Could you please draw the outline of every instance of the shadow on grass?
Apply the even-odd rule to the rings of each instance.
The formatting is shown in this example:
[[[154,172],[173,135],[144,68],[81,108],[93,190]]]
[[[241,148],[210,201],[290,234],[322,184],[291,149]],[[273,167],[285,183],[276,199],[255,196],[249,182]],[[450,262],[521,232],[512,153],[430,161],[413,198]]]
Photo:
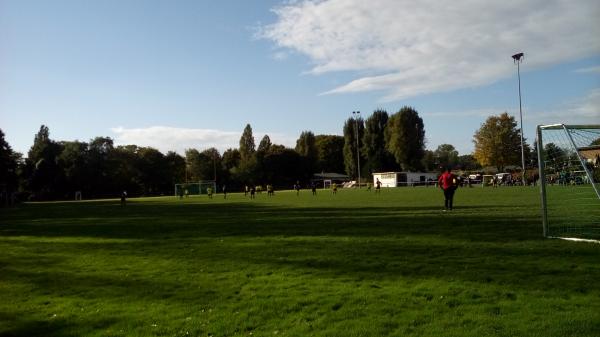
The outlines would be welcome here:
[[[113,201],[106,202],[33,204],[10,210],[0,210],[0,244],[6,253],[0,256],[0,281],[32,290],[30,305],[36,306],[47,297],[56,300],[110,303],[130,302],[134,305],[163,302],[169,306],[196,307],[201,303],[214,305],[239,299],[246,285],[264,284],[271,277],[281,277],[283,286],[299,286],[311,280],[327,280],[331,283],[367,287],[371,292],[386,291],[385,287],[401,282],[408,286],[427,280],[441,281],[428,284],[458,284],[473,290],[473,296],[484,296],[477,292],[498,291],[491,296],[514,302],[522,296],[562,297],[567,300],[575,295],[597,296],[600,292],[597,246],[541,239],[537,210],[526,207],[486,204],[461,207],[449,213],[427,206],[351,207],[290,207],[262,203],[234,202],[223,204],[193,203],[133,203],[123,208]],[[51,308],[37,312],[0,313],[0,321],[10,322],[0,329],[0,336],[60,336],[101,330],[124,319],[107,316],[73,315],[74,319],[47,316]],[[428,296],[435,291],[424,289]],[[137,307],[128,310],[145,310]]]
[[[108,327],[117,322],[116,318],[97,317],[90,320],[86,320],[78,319],[78,322],[64,318],[53,316],[45,318],[34,318],[30,315],[26,313],[12,313],[0,312],[0,322],[11,322],[7,325],[0,326],[0,337],[37,337],[80,336],[84,332],[90,333],[95,330]]]
[[[439,235],[450,238],[479,241],[535,240],[540,238],[539,218],[526,216],[521,212],[512,212],[516,207],[509,206],[487,205],[463,206],[452,212],[444,213],[439,209],[424,206],[414,207],[405,206],[383,207],[314,207],[296,208],[247,203],[209,204],[179,204],[175,203],[151,204],[133,204],[122,208],[113,202],[96,202],[76,205],[62,204],[38,204],[28,205],[11,213],[0,222],[0,236],[67,237],[96,237],[107,238],[152,239],[183,237],[260,236],[370,236]],[[497,210],[497,214],[480,215],[491,209]]]

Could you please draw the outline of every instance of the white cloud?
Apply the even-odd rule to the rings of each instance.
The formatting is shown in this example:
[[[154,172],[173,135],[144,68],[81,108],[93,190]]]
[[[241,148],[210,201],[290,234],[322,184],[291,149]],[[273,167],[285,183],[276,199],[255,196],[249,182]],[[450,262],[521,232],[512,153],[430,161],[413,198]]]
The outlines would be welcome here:
[[[180,128],[164,126],[154,126],[145,128],[128,128],[120,127],[110,128],[115,135],[115,145],[121,145],[134,144],[140,146],[147,146],[155,148],[164,153],[168,151],[175,151],[183,155],[185,149],[194,148],[201,150],[213,147],[217,148],[221,153],[229,148],[235,148],[239,147],[239,140],[243,131],[229,131],[205,129]],[[278,133],[268,133],[273,143],[282,144],[288,146],[295,144],[295,139],[286,135]],[[253,132],[257,146],[261,139],[265,133]]]
[[[594,67],[582,68],[575,70],[576,73],[600,73],[600,66],[592,66]]]
[[[563,123],[566,124],[600,124],[600,88],[597,88],[590,91],[583,97],[565,103],[562,109],[541,113],[536,117],[545,124]]]
[[[382,90],[386,92],[385,100],[391,101],[418,95],[484,85],[515,74],[510,55],[523,50],[527,69],[533,69],[600,53],[600,2],[593,0],[572,1],[568,0],[483,1],[465,0],[448,1],[376,0],[306,0],[290,2],[274,9],[277,19],[275,23],[261,27],[256,35],[273,41],[278,47],[308,56],[313,64],[310,73],[317,74],[338,71],[355,71],[360,77],[325,93],[344,93]]]

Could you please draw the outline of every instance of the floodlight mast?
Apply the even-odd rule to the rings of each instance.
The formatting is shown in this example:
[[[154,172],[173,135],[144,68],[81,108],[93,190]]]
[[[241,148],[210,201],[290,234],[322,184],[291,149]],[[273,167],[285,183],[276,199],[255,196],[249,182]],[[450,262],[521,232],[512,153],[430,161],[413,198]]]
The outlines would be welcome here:
[[[524,58],[524,54],[525,53],[522,52],[512,55],[514,62],[517,66],[518,80],[519,103],[520,121],[520,126],[521,124],[520,131],[521,142],[522,176],[522,183],[525,187],[525,173],[526,167],[525,167],[524,144],[524,134],[523,127],[522,106],[521,95],[520,72],[520,64]]]
[[[355,117],[356,140],[357,156],[357,162],[358,182],[358,187],[360,190],[360,183],[361,179],[360,172],[360,159],[359,150],[358,123],[358,119],[360,115],[360,111],[354,111],[352,112]]]

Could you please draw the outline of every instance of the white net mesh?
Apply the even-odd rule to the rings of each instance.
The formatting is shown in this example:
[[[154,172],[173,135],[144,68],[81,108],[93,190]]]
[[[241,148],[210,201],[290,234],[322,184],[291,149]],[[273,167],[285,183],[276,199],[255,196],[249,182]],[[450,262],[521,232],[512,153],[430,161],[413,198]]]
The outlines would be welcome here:
[[[599,184],[600,178],[600,125],[576,126],[553,125],[551,126],[540,126],[538,130],[538,146],[540,166],[540,175],[542,184],[544,220],[545,232],[547,236],[600,239],[600,188]]]

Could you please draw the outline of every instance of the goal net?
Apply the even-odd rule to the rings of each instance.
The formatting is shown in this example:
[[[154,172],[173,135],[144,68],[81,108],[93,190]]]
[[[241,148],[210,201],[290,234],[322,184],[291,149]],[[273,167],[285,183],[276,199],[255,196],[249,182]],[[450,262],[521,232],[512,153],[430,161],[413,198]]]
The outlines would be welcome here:
[[[216,194],[216,185],[215,181],[199,181],[201,182],[175,184],[175,196],[183,196],[196,195],[207,194],[207,189],[212,187],[212,192]]]
[[[542,215],[544,236],[553,237],[600,240],[600,125],[571,125],[558,124],[552,125],[537,126],[537,144],[540,179],[540,187],[542,203]]]

